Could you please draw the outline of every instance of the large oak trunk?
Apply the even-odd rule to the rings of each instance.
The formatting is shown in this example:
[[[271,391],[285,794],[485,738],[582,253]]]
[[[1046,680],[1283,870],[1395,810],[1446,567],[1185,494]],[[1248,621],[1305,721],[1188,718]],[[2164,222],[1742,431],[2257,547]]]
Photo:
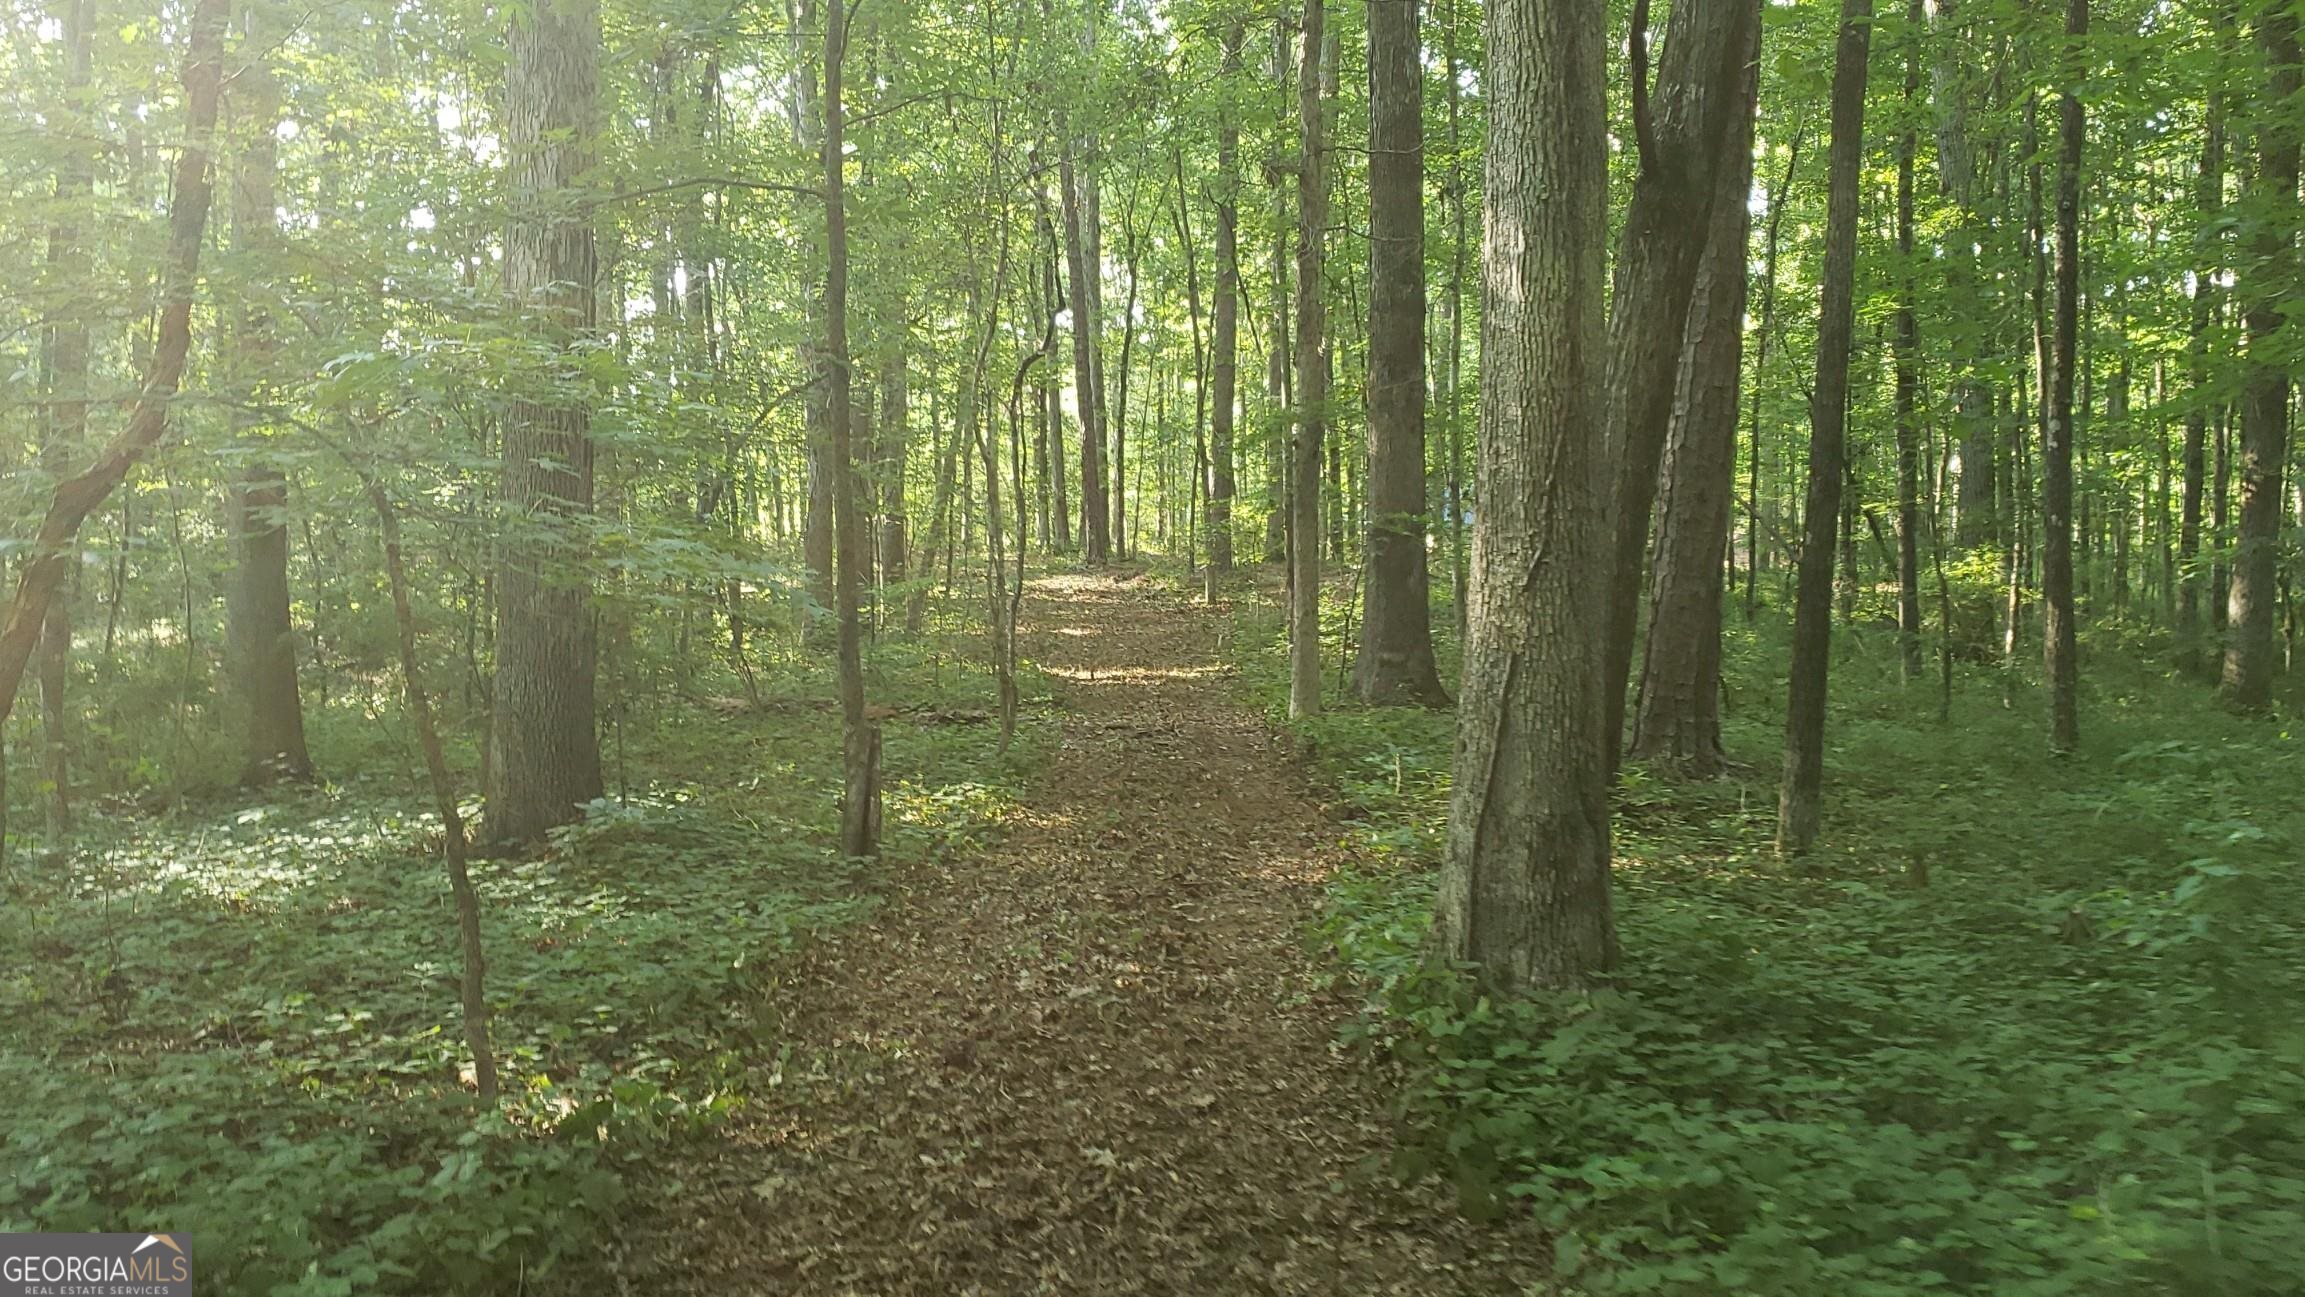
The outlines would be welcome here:
[[[600,27],[597,0],[540,0],[516,12],[511,26],[505,134],[513,197],[504,258],[507,294],[515,310],[538,326],[561,361],[543,393],[513,400],[504,413],[501,494],[504,533],[499,540],[497,658],[484,840],[500,847],[534,844],[603,793],[595,715],[596,629],[582,536],[593,501],[593,444],[581,378],[569,362],[595,321],[595,244],[590,218],[573,199],[593,164]]]
[[[1600,422],[1606,213],[1605,71],[1606,7],[1602,0],[1531,0],[1487,8],[1489,122],[1478,469],[1483,492],[1477,518],[1448,851],[1437,900],[1436,935],[1445,958],[1473,963],[1487,989],[1503,993],[1580,984],[1616,961],[1617,945],[1610,898],[1609,745],[1602,730],[1603,622],[1609,484]]]

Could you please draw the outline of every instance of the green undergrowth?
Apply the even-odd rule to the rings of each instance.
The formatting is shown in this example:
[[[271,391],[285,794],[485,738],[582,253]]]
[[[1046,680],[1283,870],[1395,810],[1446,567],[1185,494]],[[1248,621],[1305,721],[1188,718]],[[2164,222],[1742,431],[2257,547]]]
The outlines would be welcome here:
[[[1296,727],[1309,758],[1353,812],[1359,865],[1336,884],[1320,932],[1370,1000],[1359,1034],[1402,1068],[1402,1172],[1447,1177],[1472,1215],[1531,1211],[1552,1231],[1560,1286],[1571,1292],[1886,1297],[1943,1292],[2018,1297],[2305,1293],[2305,986],[2305,908],[2295,870],[2305,831],[2305,761],[2291,725],[2226,716],[2199,683],[2171,678],[2131,647],[2151,637],[2116,629],[2084,642],[2083,749],[2067,761],[2044,756],[2044,699],[2034,684],[1965,665],[1948,722],[1938,721],[1934,685],[1898,682],[1889,634],[1849,633],[1837,644],[1824,842],[1791,863],[1772,854],[1784,628],[1767,612],[1755,631],[1733,616],[1728,648],[1730,778],[1692,785],[1630,768],[1619,796],[1617,902],[1625,965],[1596,994],[1503,1005],[1472,996],[1454,973],[1431,969],[1422,952],[1445,825],[1452,721],[1445,713],[1339,709]],[[1246,688],[1277,715],[1286,684],[1275,619],[1256,608],[1236,635]]]
[[[402,768],[260,800],[182,802],[162,818],[99,814],[66,856],[13,852],[0,931],[0,1230],[179,1230],[193,1235],[203,1291],[242,1294],[511,1292],[554,1266],[583,1261],[602,1220],[628,1202],[641,1175],[658,1191],[666,1142],[710,1129],[745,1103],[752,1066],[779,1046],[762,994],[796,946],[870,911],[875,871],[831,852],[839,725],[827,681],[794,670],[764,679],[758,707],[742,689],[631,708],[609,745],[612,792],[535,859],[476,862],[505,1104],[476,1123],[458,1008],[458,955],[435,818]],[[996,758],[982,670],[900,643],[876,651],[874,700],[912,709],[884,721],[888,852],[901,857],[956,849],[997,830],[1043,738],[1029,723],[1009,759]],[[390,716],[315,718],[323,771],[377,755],[374,735],[405,730]]]

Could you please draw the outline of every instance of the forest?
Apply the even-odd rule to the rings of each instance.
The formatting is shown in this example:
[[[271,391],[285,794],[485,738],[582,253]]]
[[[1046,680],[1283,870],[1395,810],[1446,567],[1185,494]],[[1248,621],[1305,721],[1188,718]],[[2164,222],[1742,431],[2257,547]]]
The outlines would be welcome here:
[[[1657,1294],[2271,1297],[2305,1290],[2305,889],[2305,675],[2305,473],[2294,438],[2305,67],[2294,0],[0,0],[0,1176],[0,1257],[100,1233],[167,1249],[212,1294]]]

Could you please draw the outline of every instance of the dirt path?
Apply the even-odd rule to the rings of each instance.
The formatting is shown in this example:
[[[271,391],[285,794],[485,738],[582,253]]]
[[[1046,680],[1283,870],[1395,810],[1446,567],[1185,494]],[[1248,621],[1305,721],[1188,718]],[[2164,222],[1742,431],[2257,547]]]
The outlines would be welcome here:
[[[1222,617],[1146,585],[1062,576],[1035,583],[1027,609],[1027,652],[1059,677],[1063,739],[1020,824],[991,850],[901,872],[880,916],[821,952],[793,985],[809,1009],[783,1031],[799,1038],[794,1077],[756,1107],[713,1162],[695,1170],[663,1230],[622,1258],[620,1278],[632,1293],[1022,1295],[1035,1294],[1520,1294],[1537,1284],[1529,1239],[1459,1222],[1439,1199],[1395,1191],[1373,1169],[1389,1145],[1381,1095],[1363,1065],[1331,1047],[1347,1005],[1316,987],[1317,960],[1302,943],[1336,835],[1260,722],[1230,698],[1213,649]]]

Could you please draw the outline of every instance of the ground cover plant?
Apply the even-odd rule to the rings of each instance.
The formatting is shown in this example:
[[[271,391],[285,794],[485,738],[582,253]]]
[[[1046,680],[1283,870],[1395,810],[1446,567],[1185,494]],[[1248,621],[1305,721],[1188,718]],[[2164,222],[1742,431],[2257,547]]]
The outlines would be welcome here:
[[[2090,704],[2099,721],[2080,762],[2049,762],[2023,741],[2041,701],[2038,682],[1964,675],[1949,718],[1937,719],[1931,685],[1901,682],[1887,635],[1850,635],[1834,702],[1844,720],[1830,753],[1836,829],[1810,855],[1787,861],[1774,851],[1772,695],[1785,662],[1782,620],[1769,614],[1728,634],[1729,775],[1695,784],[1635,765],[1620,790],[1617,906],[1628,958],[1597,990],[1502,1004],[1432,965],[1427,936],[1447,808],[1452,733],[1446,714],[1395,708],[1334,711],[1291,728],[1350,815],[1360,863],[1335,885],[1320,932],[1370,1006],[1357,1035],[1400,1070],[1404,1173],[1442,1177],[1476,1216],[1532,1212],[1555,1233],[1555,1275],[1569,1291],[1682,1293],[2274,1294],[2296,1291],[2305,1187],[2305,1118],[2296,1099],[2305,1046],[2295,1018],[2305,918],[2288,877],[2305,824],[2297,737],[2202,707],[2195,686],[2097,643]],[[1246,690],[1275,709],[1286,691],[1274,621],[1258,609],[1239,631]]]

